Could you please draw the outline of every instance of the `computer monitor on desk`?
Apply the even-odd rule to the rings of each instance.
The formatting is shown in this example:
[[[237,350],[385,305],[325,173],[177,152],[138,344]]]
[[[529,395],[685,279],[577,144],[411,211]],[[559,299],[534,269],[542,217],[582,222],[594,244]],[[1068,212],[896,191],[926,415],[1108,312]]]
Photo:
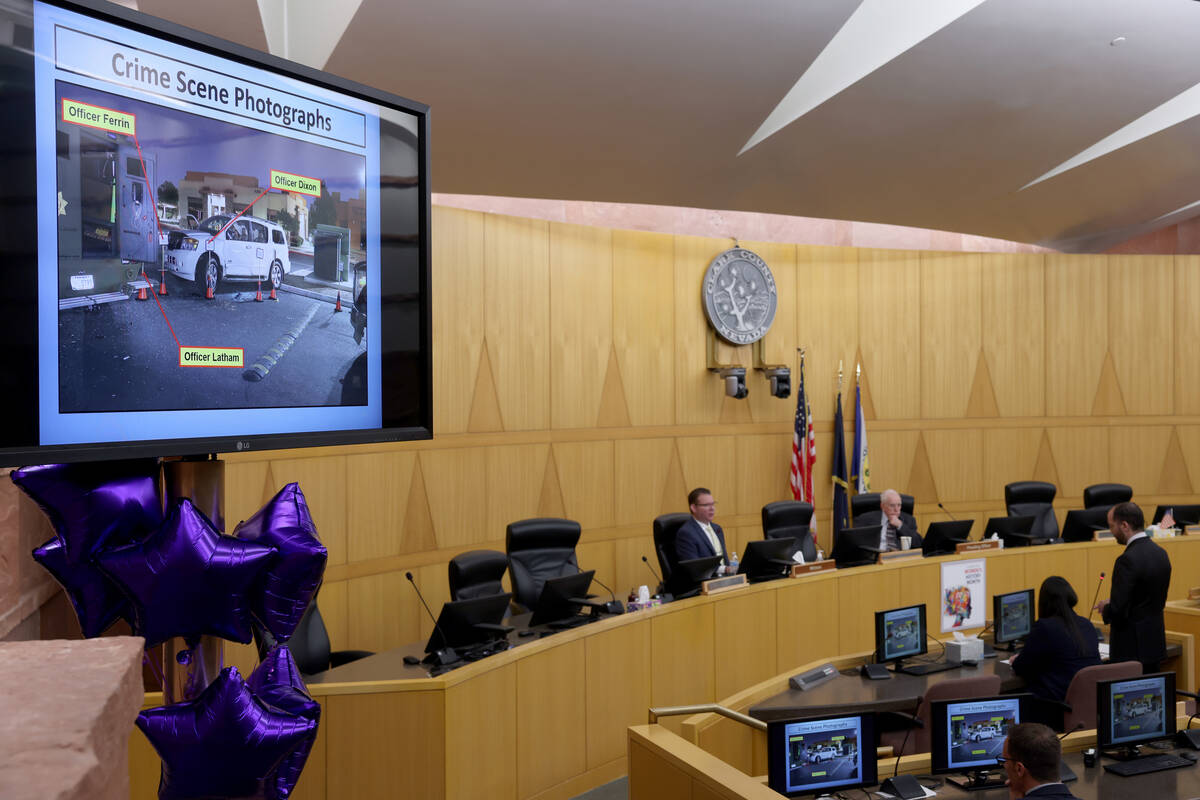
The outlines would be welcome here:
[[[701,590],[701,585],[704,581],[714,577],[722,559],[721,555],[678,561],[669,581],[674,599],[681,599],[698,595]]]
[[[431,654],[449,647],[457,649],[487,644],[504,640],[512,628],[501,624],[512,596],[510,593],[499,594],[444,603],[434,629],[425,647],[425,652]],[[463,653],[459,652],[459,656],[468,660],[474,660],[469,652]],[[491,649],[507,649],[502,646]]]
[[[922,544],[923,555],[928,556],[955,554],[957,545],[967,541],[973,524],[973,519],[962,520],[940,521],[930,523]]]
[[[958,773],[964,775],[962,779],[948,778],[949,782],[965,789],[980,789],[1004,786],[1006,777],[999,760],[1010,727],[1028,719],[1032,701],[1032,695],[1010,695],[966,700],[935,701],[930,704],[931,720],[931,767],[935,774]]]
[[[768,786],[784,796],[823,795],[835,790],[860,788],[877,783],[877,764],[873,713],[843,715],[796,720],[777,720],[768,723],[767,738]]]
[[[998,534],[1003,541],[1005,547],[1027,546],[1045,542],[1032,536],[1031,531],[1036,518],[1032,516],[1013,516],[1009,517],[993,517],[987,521],[983,538],[989,538],[994,534]]]
[[[834,545],[833,556],[839,569],[876,563],[878,559],[880,539],[880,525],[846,528],[838,533]]]
[[[1010,650],[1015,649],[1015,644],[1029,635],[1034,621],[1034,590],[1028,589],[1015,592],[993,595],[994,641],[997,647]]]
[[[1102,749],[1119,748],[1118,757],[1134,757],[1138,755],[1138,747],[1148,742],[1173,736],[1176,731],[1175,702],[1175,673],[1166,672],[1125,679],[1097,682],[1097,744]]]
[[[1181,526],[1195,524],[1200,524],[1200,505],[1168,505],[1157,505],[1152,522],[1157,525],[1163,518],[1167,510],[1172,511],[1172,515],[1177,525]]]
[[[789,573],[791,565],[795,563],[789,556],[794,546],[794,540],[788,538],[751,541],[747,543],[744,555],[739,566],[738,574],[745,574],[750,582],[761,582],[786,577]]]
[[[582,606],[588,604],[588,591],[594,575],[594,570],[590,570],[547,579],[536,603],[529,624],[533,626],[544,624],[560,627],[565,623],[579,624],[589,619],[578,614]]]
[[[1104,507],[1097,507],[1089,509],[1077,509],[1069,510],[1064,521],[1062,532],[1062,537],[1065,542],[1091,541],[1095,539],[1098,532],[1108,532],[1107,516],[1108,508]]]
[[[926,635],[926,606],[922,604],[901,608],[875,612],[875,661],[880,664],[892,664],[895,671],[900,672],[906,671],[903,659],[922,655],[927,652]]]

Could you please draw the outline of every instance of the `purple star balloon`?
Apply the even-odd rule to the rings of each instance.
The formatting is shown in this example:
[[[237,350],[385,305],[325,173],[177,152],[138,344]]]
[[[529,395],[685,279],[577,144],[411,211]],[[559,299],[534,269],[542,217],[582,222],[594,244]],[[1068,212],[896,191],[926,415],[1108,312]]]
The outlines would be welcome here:
[[[236,538],[274,547],[278,552],[278,558],[270,564],[251,596],[251,608],[262,625],[281,643],[290,638],[321,582],[327,559],[327,549],[321,544],[304,496],[295,482],[288,484],[249,519],[238,524],[233,533]]]
[[[239,540],[219,534],[208,519],[185,498],[177,502],[168,518],[155,533],[142,542],[102,553],[98,557],[101,568],[122,587],[133,606],[133,632],[146,638],[148,649],[174,636],[189,638],[214,635],[246,644],[252,637],[245,595],[275,554],[274,548]]]
[[[270,707],[311,720],[319,724],[321,707],[308,693],[295,661],[286,646],[276,646],[270,650],[264,659],[249,677],[247,684],[258,699]],[[303,769],[316,737],[316,726],[310,737],[282,760],[267,778],[264,787],[264,793],[267,800],[283,800],[291,795]]]
[[[161,524],[162,517],[157,488],[158,463],[153,458],[122,461],[33,466],[14,471],[11,476],[14,483],[41,507],[55,529],[57,535],[33,551],[33,558],[49,571],[64,588],[74,606],[84,637],[96,637],[119,618],[132,616],[128,602],[115,584],[95,565],[94,557],[102,548],[123,545],[139,540]]]
[[[264,796],[266,780],[279,763],[316,733],[317,722],[270,708],[255,698],[235,667],[226,667],[196,700],[143,710],[135,721],[163,761],[159,792],[160,800],[180,798],[239,798]]]

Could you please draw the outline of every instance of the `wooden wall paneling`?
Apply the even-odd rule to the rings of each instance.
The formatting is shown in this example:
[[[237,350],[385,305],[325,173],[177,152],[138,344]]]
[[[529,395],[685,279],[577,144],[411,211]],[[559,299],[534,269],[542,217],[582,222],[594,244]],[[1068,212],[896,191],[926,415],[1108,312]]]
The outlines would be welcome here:
[[[348,581],[337,581],[323,583],[318,593],[318,603],[330,642],[333,650],[351,649],[349,645],[348,620],[349,613],[348,598]]]
[[[838,625],[841,638],[841,654],[872,650],[874,646],[874,635],[873,620],[875,611],[900,607],[899,571],[883,567],[861,568],[861,574],[846,577],[839,581]]]
[[[349,611],[347,628],[348,640],[346,647],[350,649],[362,649],[379,652],[417,641],[420,637],[420,608],[402,572],[397,571],[351,579],[347,582]]]
[[[982,342],[1000,416],[1043,416],[1046,412],[1045,354],[1046,348],[1045,277],[1045,255],[986,254],[981,256]]]
[[[256,645],[252,642],[244,644],[226,640],[223,644],[223,666],[236,666],[243,677],[248,677],[259,662]]]
[[[752,591],[714,605],[714,626],[716,646],[715,673],[716,697],[722,698],[767,679],[779,672],[777,664],[777,623],[776,612],[777,600],[774,591]]]
[[[980,493],[977,499],[986,500],[990,507],[1003,514],[1004,508],[1004,487],[1009,483],[1033,479],[1034,470],[1045,433],[1041,427],[1025,428],[987,428],[982,433],[982,463]],[[1060,496],[1063,490],[1059,487]]]
[[[986,555],[987,573],[988,615],[991,619],[991,596],[1031,588],[1035,589],[1035,602],[1037,586],[1029,584],[1026,580],[1024,566],[1024,555],[996,557],[1001,554]]]
[[[432,221],[432,247],[433,259],[431,273],[433,305],[432,325],[433,359],[434,429],[441,434],[467,432],[484,335],[484,214],[435,206]]]
[[[1084,617],[1091,609],[1091,599],[1096,595],[1098,586],[1100,589],[1099,597],[1103,599],[1109,596],[1115,561],[1123,553],[1123,547],[1112,541],[1089,548],[1086,553],[1087,569],[1083,585],[1072,584],[1080,599],[1076,611]],[[1099,575],[1102,571],[1105,576],[1102,586]],[[1095,618],[1099,620],[1099,613]]]
[[[1060,479],[1057,496],[1068,498],[1082,498],[1083,489],[1089,485],[1108,481],[1110,476],[1108,429],[1101,427],[1049,427],[1047,433]]]
[[[450,694],[433,691],[414,691],[330,696],[324,699],[321,726],[326,729],[325,753],[327,794],[328,798],[393,796],[399,786],[410,797],[445,797],[463,796],[448,793],[456,776],[450,772],[451,781],[447,780],[446,762],[451,756],[462,757],[462,748],[471,742],[450,742],[447,749],[446,730],[482,731],[493,739],[471,757],[480,761],[480,767],[463,771],[476,772],[494,760],[492,753],[504,750],[506,743],[482,712],[478,726],[461,725],[458,721],[448,724]],[[511,796],[499,791],[490,796]],[[510,791],[515,781],[506,784]]]
[[[645,668],[651,657],[650,624],[629,624],[585,638],[587,767],[595,768],[626,755],[626,728],[631,725],[645,724],[650,703],[650,671]]]
[[[439,548],[467,547],[477,542],[491,541],[503,538],[503,528],[496,530],[487,528],[486,521],[487,509],[485,485],[480,487],[480,466],[486,460],[485,448],[447,448],[420,451],[419,458],[437,544]]]
[[[676,441],[686,493],[679,500],[680,510],[687,510],[686,492],[698,486],[710,488],[717,503],[717,521],[720,525],[720,518],[749,513],[741,508],[739,502],[739,468],[741,464],[737,458],[740,451],[738,445],[739,436],[705,436],[679,437]]]
[[[831,576],[814,575],[793,581],[788,587],[777,592],[777,663],[780,671],[821,659],[834,657],[845,650],[841,641],[841,627],[828,625],[828,621],[837,617],[841,584]]]
[[[983,431],[979,429],[949,429],[945,430],[927,430],[923,433],[927,454],[940,501],[944,502],[959,502],[976,500],[984,496],[983,479]],[[923,502],[932,502],[934,498],[917,498]]]
[[[506,526],[513,521],[537,517],[550,446],[543,443],[523,445],[508,445],[485,448],[486,511],[483,531],[478,531],[470,541],[475,542],[503,538]]]
[[[908,430],[874,430],[868,421],[867,430],[871,476],[871,491],[881,492],[888,488],[907,493],[920,432]],[[851,463],[853,448],[853,427],[845,437],[847,464]],[[832,461],[832,440],[827,448],[824,452],[818,449],[818,460]],[[851,401],[844,412],[852,427],[853,421],[853,396],[851,392]],[[921,503],[930,502],[933,498],[917,497],[916,502]],[[827,497],[832,497],[832,485],[827,483],[829,493]]]
[[[1110,255],[1108,264],[1110,305],[1109,312],[1109,346],[1127,414],[1171,414],[1174,409],[1174,337],[1176,326],[1172,296],[1175,289],[1174,256],[1126,256]],[[1184,312],[1195,316],[1196,303]]]
[[[550,354],[551,428],[593,428],[596,424],[607,369],[612,348],[613,312],[612,302],[613,284],[612,233],[609,229],[556,223],[550,225]]]
[[[796,346],[807,349],[806,387],[814,418],[821,421],[833,420],[838,362],[841,360],[850,377],[852,386],[855,354],[859,345],[859,304],[858,300],[859,268],[859,250],[854,248],[798,246],[796,256]],[[818,445],[818,459],[824,459],[823,452]],[[798,374],[793,383],[798,386]]]
[[[760,516],[762,506],[771,502],[792,499],[789,486],[792,438],[790,433],[756,435],[746,434],[736,437],[736,463],[737,500],[736,505],[742,515]]]
[[[1045,304],[1046,328],[1046,415],[1051,416],[1086,416],[1092,413],[1108,347],[1109,309],[1108,256],[1046,255]]]
[[[726,397],[719,377],[707,370],[708,338],[709,326],[703,310],[701,287],[706,270],[713,259],[733,245],[730,240],[675,235],[674,274],[675,329],[674,340],[676,357],[675,382],[676,424],[711,424],[719,421]],[[719,364],[740,364],[749,368],[751,364],[750,347],[735,348],[718,339],[717,358]],[[747,386],[752,384],[755,376],[748,369]]]
[[[793,392],[789,398],[783,399],[772,397],[769,382],[759,371],[747,375],[749,393],[748,400],[755,422],[770,421],[788,422],[793,418],[795,410],[795,390],[799,361],[796,349],[796,246],[792,244],[742,241],[741,245],[757,253],[767,262],[775,279],[777,292],[777,309],[775,319],[768,333],[761,341],[765,364],[784,365],[791,367]]]
[[[612,527],[615,523],[614,507],[615,503],[615,448],[612,440],[591,442],[557,442],[553,444],[553,453],[567,518],[576,519],[585,529]]]
[[[925,604],[927,612],[927,625],[930,633],[937,636],[940,632],[941,594],[941,563],[922,563],[918,562],[906,565],[898,571],[898,593],[896,606],[879,607],[875,610],[912,605]],[[860,625],[871,627],[873,616],[870,621],[865,618],[859,621]],[[988,584],[987,588],[989,595],[993,588]]]
[[[225,460],[225,482],[224,499],[226,524],[224,531],[231,534],[239,522],[248,519],[264,505],[283,485],[270,488],[268,478],[271,463],[265,460],[257,461],[233,461]]]
[[[627,595],[622,593],[615,581],[616,574],[613,541],[589,537],[586,528],[576,549],[577,560],[582,570],[595,570],[594,581],[589,591],[601,599],[610,594],[602,584],[607,584],[612,590],[615,599],[622,601],[627,600]]]
[[[1136,499],[1156,494],[1173,428],[1169,426],[1134,425],[1108,428],[1110,460],[1109,480],[1128,484],[1133,487],[1135,502],[1141,502]],[[1074,507],[1082,508],[1082,496],[1079,497],[1080,504]],[[1147,511],[1153,514],[1153,506]]]
[[[445,757],[446,779],[446,798],[486,797],[513,800],[517,797],[517,751],[519,734],[517,728],[517,664],[509,664],[449,688],[445,694],[446,730],[455,732],[456,740],[447,742]],[[412,797],[422,796],[413,792]]]
[[[1193,367],[1200,362],[1200,315],[1194,312],[1200,302],[1200,255],[1175,255],[1174,260],[1173,318],[1174,324],[1174,392],[1175,396],[1174,413],[1182,415],[1200,415],[1200,371]]]
[[[651,701],[654,706],[669,706],[713,702],[716,698],[715,667],[714,658],[708,657],[716,652],[713,607],[713,603],[706,603],[688,609],[659,614],[651,620]],[[682,717],[663,718],[662,724],[678,733]]]
[[[747,543],[765,538],[760,524],[756,525],[723,526],[726,540],[726,547],[732,552],[736,552],[740,559],[744,559]]]
[[[1086,557],[1082,557],[1077,548],[1063,547],[1043,546],[1036,560],[1027,558],[1024,561],[1025,582],[1028,587],[1037,590],[1045,578],[1055,575],[1065,578],[1082,598],[1081,588],[1088,586],[1088,562]],[[1081,599],[1081,604],[1088,601]]]
[[[631,741],[628,745],[630,800],[693,800],[692,787],[694,782],[687,774],[644,746]]]
[[[521,659],[516,664],[516,706],[517,796],[525,798],[586,771],[586,755],[585,648],[584,641],[577,640],[547,650],[534,657]]]
[[[673,504],[669,510],[687,511],[686,488],[679,498],[666,498],[664,493],[675,452],[675,441],[669,438],[650,439],[619,439],[615,441],[615,505],[617,525],[646,525],[648,531],[653,518],[664,512],[664,503],[669,499]]]
[[[549,350],[550,332],[549,235],[548,225],[545,221],[488,215],[485,219],[484,244],[484,324],[488,351],[504,431],[549,429]]]
[[[420,566],[413,570],[415,582],[434,615],[439,614],[443,604],[451,600],[448,575],[448,562],[439,562]],[[415,614],[418,624],[418,634],[415,640],[424,643],[432,633],[433,622],[413,590],[409,587],[405,586],[408,591],[404,599],[401,613],[406,614],[410,613]],[[403,573],[398,573],[403,578]]]
[[[129,754],[130,800],[158,800],[162,761],[146,737],[138,731],[133,731],[129,737]]]
[[[1197,584],[1196,576],[1200,571],[1200,546],[1187,538],[1180,537],[1173,539],[1157,540],[1167,551],[1173,567],[1168,599],[1186,599],[1189,590]]]
[[[918,307],[907,312],[919,315],[920,343],[920,416],[927,419],[959,418],[965,415],[979,356],[982,350],[981,327],[981,259],[978,254],[922,253],[920,259],[920,301]]]
[[[615,583],[613,587],[618,594],[627,597],[630,590],[635,590],[642,585],[646,585],[653,595],[658,581],[650,570],[662,575],[653,542],[651,524],[647,523],[635,536],[613,539],[614,577]],[[641,561],[644,555],[651,568]]]
[[[346,500],[346,456],[335,455],[306,458],[272,460],[269,473],[271,482],[270,496],[290,482],[297,482],[304,495],[321,540],[328,549],[328,565],[345,564],[347,552],[346,521],[347,517]]]
[[[322,706],[321,719],[313,745],[300,776],[290,797],[294,800],[326,800],[327,783],[328,715],[328,700],[323,697],[320,701]]]
[[[1184,465],[1182,469],[1188,474],[1184,476],[1174,475],[1164,475],[1163,480],[1178,485],[1186,486],[1190,484],[1194,491],[1200,484],[1200,425],[1178,425],[1176,431],[1180,446],[1180,451]],[[1164,465],[1164,469],[1170,469],[1169,465]],[[1187,502],[1196,502],[1190,498]],[[1188,479],[1183,482],[1182,478]]]
[[[613,262],[613,341],[632,426],[675,424],[675,360],[674,343],[676,324],[674,309],[674,241],[672,236],[631,231],[612,231]],[[698,302],[699,288],[695,293]]]
[[[401,525],[405,519],[416,458],[415,452],[392,450],[388,452],[347,455],[346,462],[347,528],[354,533],[347,540],[347,561],[354,562],[396,555],[402,552],[404,532]]]
[[[879,419],[912,419],[920,417],[922,405],[921,325],[923,320],[921,308],[921,258],[918,252],[864,249],[859,252],[858,322],[860,347],[864,359],[863,370],[867,378],[876,415]],[[847,363],[847,395],[853,396],[854,363]]]

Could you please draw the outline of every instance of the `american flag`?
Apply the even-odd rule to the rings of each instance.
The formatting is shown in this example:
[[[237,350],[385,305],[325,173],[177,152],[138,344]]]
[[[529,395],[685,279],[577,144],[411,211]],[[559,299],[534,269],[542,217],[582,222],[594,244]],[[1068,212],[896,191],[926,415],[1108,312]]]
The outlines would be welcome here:
[[[804,380],[804,362],[802,357],[800,365],[790,471],[790,485],[793,499],[814,504],[813,483],[813,470],[816,458],[815,439],[811,411],[807,399]]]

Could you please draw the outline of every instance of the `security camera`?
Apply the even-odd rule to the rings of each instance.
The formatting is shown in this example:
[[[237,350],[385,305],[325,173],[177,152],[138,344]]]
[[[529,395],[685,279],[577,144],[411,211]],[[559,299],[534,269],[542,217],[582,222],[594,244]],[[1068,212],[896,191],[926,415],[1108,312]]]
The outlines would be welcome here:
[[[784,399],[788,398],[791,392],[790,373],[790,369],[785,366],[767,368],[764,372],[770,383],[770,390],[773,397]]]
[[[723,368],[718,371],[724,381],[725,387],[725,394],[736,399],[743,399],[748,395],[748,391],[745,380],[746,372],[745,368],[740,366]]]

